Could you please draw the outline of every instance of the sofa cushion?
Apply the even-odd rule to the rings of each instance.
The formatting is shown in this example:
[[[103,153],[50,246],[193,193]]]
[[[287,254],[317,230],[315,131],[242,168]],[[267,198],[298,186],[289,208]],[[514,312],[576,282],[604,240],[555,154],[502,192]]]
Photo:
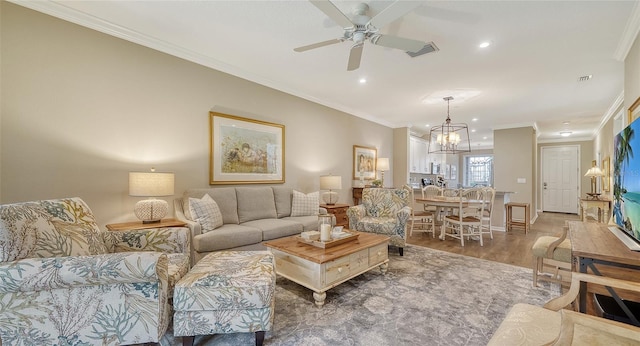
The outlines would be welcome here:
[[[319,193],[318,191],[307,194],[294,190],[293,191],[291,216],[304,216],[317,215],[319,208]]]
[[[223,225],[222,215],[216,202],[207,194],[201,199],[193,198],[189,198],[190,211],[193,218],[201,225],[202,233],[205,233],[213,230]]]
[[[302,224],[303,228],[303,231],[318,230],[318,216],[314,215],[310,215],[312,216],[307,216],[287,217],[283,218],[283,220],[287,220]]]
[[[264,219],[251,221],[241,224],[243,225],[257,228],[262,231],[263,240],[269,240],[301,233],[303,229],[303,224],[291,220],[279,219],[272,218],[274,219]]]
[[[279,218],[290,216],[291,212],[292,195],[293,189],[289,187],[283,187],[279,186],[277,187],[272,187],[273,189],[275,200],[277,215],[278,219]]]
[[[222,215],[224,224],[239,224],[237,206],[237,200],[235,188],[231,187],[224,187],[226,188],[194,189],[190,189],[184,192],[183,197],[183,207],[186,217],[190,220],[194,220],[189,210],[189,197],[196,198],[202,198],[206,193],[217,203]]]
[[[262,241],[262,232],[260,229],[243,225],[225,224],[219,228],[207,233],[194,236],[193,241],[194,250],[201,253],[221,250],[259,243]]]
[[[248,221],[272,218],[277,218],[274,194],[272,187],[237,187],[236,192],[238,204],[238,211],[239,223],[244,223]]]

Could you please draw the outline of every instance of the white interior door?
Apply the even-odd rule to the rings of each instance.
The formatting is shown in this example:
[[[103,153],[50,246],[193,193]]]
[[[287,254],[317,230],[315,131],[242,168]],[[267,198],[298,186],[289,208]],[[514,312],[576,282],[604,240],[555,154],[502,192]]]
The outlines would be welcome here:
[[[543,147],[541,155],[542,163],[542,179],[541,183],[542,189],[543,211],[570,213],[578,213],[579,179],[579,169],[578,165],[579,151],[579,146],[559,146],[557,147]]]

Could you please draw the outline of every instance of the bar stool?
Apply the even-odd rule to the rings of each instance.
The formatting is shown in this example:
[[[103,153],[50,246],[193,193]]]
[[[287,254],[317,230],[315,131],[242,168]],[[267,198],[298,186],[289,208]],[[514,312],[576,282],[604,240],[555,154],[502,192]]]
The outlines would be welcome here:
[[[521,227],[525,230],[525,234],[527,234],[529,230],[530,224],[530,204],[528,203],[509,202],[505,204],[506,212],[506,231],[512,230],[513,227]],[[517,221],[513,220],[513,215],[512,211],[513,207],[520,207],[524,208],[525,216],[523,221]]]

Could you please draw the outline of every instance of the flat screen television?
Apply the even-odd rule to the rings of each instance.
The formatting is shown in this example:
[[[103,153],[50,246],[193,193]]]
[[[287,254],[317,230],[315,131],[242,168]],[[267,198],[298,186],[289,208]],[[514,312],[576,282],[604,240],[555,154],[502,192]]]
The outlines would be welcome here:
[[[611,231],[615,234],[628,246],[633,250],[640,251],[640,120],[635,120],[628,126],[615,136],[614,141],[613,176],[613,218],[617,227],[610,227]]]

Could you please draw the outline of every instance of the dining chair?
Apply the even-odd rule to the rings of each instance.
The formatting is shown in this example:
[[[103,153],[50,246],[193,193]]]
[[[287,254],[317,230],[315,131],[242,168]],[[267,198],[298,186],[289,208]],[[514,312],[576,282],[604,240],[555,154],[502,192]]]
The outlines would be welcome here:
[[[461,189],[446,188],[442,188],[442,196],[447,197],[455,197],[460,195]],[[442,212],[445,214],[441,217],[454,213],[454,212],[453,208],[449,208],[445,209],[443,207]]]
[[[422,195],[422,198],[431,198],[442,195],[442,188],[435,185],[427,185],[423,187],[422,187],[421,191]],[[436,208],[437,207],[433,206],[428,206],[424,205],[423,209],[426,211],[434,212],[435,214]]]
[[[483,234],[489,234],[491,239],[493,239],[492,228],[492,222],[491,222],[495,197],[495,189],[491,187],[486,187],[482,189],[483,194],[485,194],[488,201],[488,203],[485,207],[484,212],[482,216],[482,223],[480,229],[480,236],[482,237]]]
[[[402,188],[409,191],[410,197],[410,205],[411,209],[410,226],[409,236],[412,236],[414,229],[417,232],[428,233],[432,233],[432,237],[435,237],[435,211],[428,211],[424,205],[416,202],[413,188],[408,185],[404,185]],[[424,197],[424,188],[421,193]],[[422,205],[422,208],[419,208],[418,205]]]
[[[448,236],[460,240],[462,246],[464,246],[464,240],[466,236],[468,240],[472,236],[476,236],[480,235],[479,230],[482,223],[482,216],[484,212],[485,203],[485,199],[475,200],[467,199],[466,195],[461,191],[459,192],[460,197],[459,201],[458,214],[453,214],[445,216],[444,221],[444,234],[445,238]],[[466,191],[469,196],[472,196],[476,193],[470,189]],[[483,242],[482,237],[479,237],[480,245],[483,246]]]
[[[461,189],[445,188],[443,188],[442,191],[442,195],[446,197],[455,197],[460,195]]]
[[[482,188],[468,188],[463,190],[458,194],[469,201],[477,201],[482,199]],[[478,212],[478,204],[473,204],[465,208],[459,210],[463,210],[463,215],[476,215]]]

